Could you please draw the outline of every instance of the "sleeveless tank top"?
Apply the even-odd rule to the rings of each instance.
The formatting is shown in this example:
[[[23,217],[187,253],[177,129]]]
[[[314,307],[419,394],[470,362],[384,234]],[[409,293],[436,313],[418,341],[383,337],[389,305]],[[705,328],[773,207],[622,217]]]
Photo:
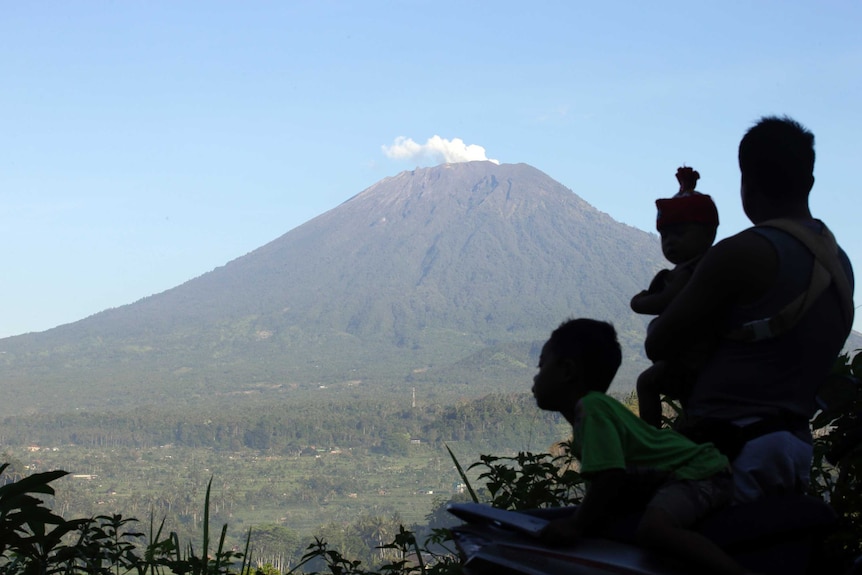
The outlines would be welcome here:
[[[720,340],[713,355],[707,362],[697,378],[687,405],[687,415],[693,419],[712,418],[734,421],[750,417],[793,416],[806,421],[816,412],[815,398],[819,384],[829,373],[849,334],[835,284],[826,289],[794,328],[774,338],[751,342]],[[728,331],[750,321],[771,317],[807,288],[813,264],[813,255],[803,244],[784,231],[767,227],[750,229],[770,241],[778,255],[778,272],[773,287],[757,302],[730,310],[725,327]],[[846,254],[840,249],[841,261],[852,287],[853,281],[852,269]],[[818,230],[823,224],[815,220],[810,225]]]

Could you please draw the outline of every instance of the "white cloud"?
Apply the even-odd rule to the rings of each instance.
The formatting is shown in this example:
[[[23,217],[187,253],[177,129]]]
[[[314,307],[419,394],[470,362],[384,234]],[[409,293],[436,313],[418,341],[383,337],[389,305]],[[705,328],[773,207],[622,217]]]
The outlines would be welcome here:
[[[473,161],[490,161],[499,165],[499,160],[487,158],[485,148],[476,144],[466,145],[462,139],[456,138],[448,140],[435,135],[424,144],[419,144],[411,139],[402,136],[395,139],[392,146],[382,146],[383,153],[389,158],[398,159],[427,159],[439,163],[453,163]]]

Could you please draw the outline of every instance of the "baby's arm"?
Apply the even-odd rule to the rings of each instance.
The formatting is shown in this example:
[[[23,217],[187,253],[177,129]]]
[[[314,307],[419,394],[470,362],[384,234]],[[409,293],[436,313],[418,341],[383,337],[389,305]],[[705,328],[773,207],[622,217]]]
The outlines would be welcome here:
[[[600,519],[605,515],[606,510],[612,501],[619,496],[625,477],[625,471],[621,469],[611,469],[604,471],[596,472],[590,476],[590,483],[583,500],[573,515],[550,522],[540,533],[540,539],[548,545],[558,545],[573,544]]]
[[[649,302],[650,297],[658,293],[664,289],[665,279],[670,270],[662,269],[652,279],[648,288],[640,292],[633,297],[630,303],[631,309],[637,313],[646,314],[652,314],[652,312],[646,311],[642,311],[645,309],[644,304]]]
[[[663,277],[665,284],[662,290],[654,292],[647,290],[642,291],[633,297],[630,304],[633,311],[640,314],[651,315],[660,315],[664,310],[683,288],[690,277],[691,272],[687,267],[682,269],[678,267],[671,271],[663,270],[667,272]]]

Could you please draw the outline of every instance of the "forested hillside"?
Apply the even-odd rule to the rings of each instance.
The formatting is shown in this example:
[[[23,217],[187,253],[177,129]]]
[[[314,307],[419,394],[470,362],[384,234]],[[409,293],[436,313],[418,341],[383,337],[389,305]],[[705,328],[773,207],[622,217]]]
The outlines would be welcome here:
[[[629,301],[663,264],[656,236],[616,222],[540,171],[526,165],[471,162],[413,170],[380,181],[344,203],[246,255],[169,291],[48,331],[0,340],[0,388],[5,392],[0,414],[126,409],[179,404],[195,410],[214,398],[227,397],[233,402],[268,393],[277,402],[322,385],[359,384],[362,392],[418,387],[427,395],[441,388],[475,397],[489,392],[488,386],[474,384],[486,370],[495,373],[492,384],[497,391],[521,391],[531,352],[566,317],[578,315],[610,320],[617,326],[625,349],[625,382],[646,365],[641,349],[646,319],[630,312]]]
[[[532,435],[545,440],[560,421],[558,416],[539,412],[530,394],[496,394],[450,405],[417,404],[416,408],[402,402],[364,399],[308,401],[301,405],[261,403],[242,405],[216,412],[175,409],[142,409],[131,412],[95,413],[9,417],[0,420],[0,444],[7,446],[35,446],[46,447],[71,446],[141,449],[170,445],[185,448],[206,448],[218,452],[231,452],[249,449],[262,453],[299,454],[310,449],[353,448],[385,454],[404,454],[411,441],[439,447],[443,442],[464,441],[485,449],[506,450],[523,448],[525,439]]]

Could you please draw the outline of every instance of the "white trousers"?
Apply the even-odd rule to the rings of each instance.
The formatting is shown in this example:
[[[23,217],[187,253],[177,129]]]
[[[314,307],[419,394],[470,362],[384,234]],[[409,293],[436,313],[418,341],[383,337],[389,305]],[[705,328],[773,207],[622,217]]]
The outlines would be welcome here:
[[[787,431],[781,431],[767,434],[747,442],[733,463],[734,504],[753,501],[767,495],[779,495],[804,492],[810,482],[810,470],[814,447]]]

